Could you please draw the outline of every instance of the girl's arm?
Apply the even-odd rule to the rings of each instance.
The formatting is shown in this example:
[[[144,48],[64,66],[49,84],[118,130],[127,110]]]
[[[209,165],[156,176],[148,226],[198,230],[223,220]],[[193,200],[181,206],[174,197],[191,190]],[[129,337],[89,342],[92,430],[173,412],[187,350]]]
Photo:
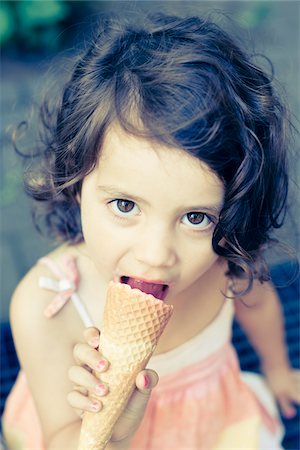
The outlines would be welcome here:
[[[81,425],[78,417],[68,404],[67,399],[68,393],[72,388],[67,376],[69,367],[73,364],[72,347],[75,343],[76,334],[73,330],[77,329],[80,324],[78,317],[72,312],[72,305],[66,305],[57,315],[50,319],[44,318],[44,309],[53,299],[53,292],[40,289],[37,284],[40,276],[54,277],[48,270],[41,266],[37,265],[26,275],[17,288],[12,299],[10,311],[10,318],[14,341],[21,367],[25,373],[29,388],[34,401],[41,425],[45,447],[47,448],[52,438],[60,430],[71,425],[75,427]],[[68,443],[63,443],[60,448],[68,447]]]
[[[266,283],[262,284],[256,281],[250,293],[240,299],[235,299],[235,310],[237,319],[247,334],[250,340],[260,357],[262,366],[275,367],[289,367],[289,364],[285,342],[283,318],[279,299],[275,290],[270,283]]]
[[[262,283],[255,281],[252,291],[241,299],[235,299],[235,305],[236,317],[248,336],[250,341],[260,357],[262,370],[263,370],[284,414],[288,417],[292,417],[296,413],[292,402],[300,402],[300,394],[297,390],[297,385],[295,374],[291,369],[285,342],[283,316],[278,296],[274,288],[271,283]]]

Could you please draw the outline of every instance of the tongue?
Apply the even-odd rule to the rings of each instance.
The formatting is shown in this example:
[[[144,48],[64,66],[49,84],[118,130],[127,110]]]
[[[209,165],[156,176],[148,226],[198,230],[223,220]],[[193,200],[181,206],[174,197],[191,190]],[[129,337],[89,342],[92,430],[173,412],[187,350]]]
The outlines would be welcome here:
[[[167,294],[168,289],[168,285],[160,284],[150,283],[132,278],[128,277],[121,277],[122,284],[123,283],[129,284],[128,285],[132,288],[138,289],[147,294],[151,294],[152,295],[156,298],[163,301]]]

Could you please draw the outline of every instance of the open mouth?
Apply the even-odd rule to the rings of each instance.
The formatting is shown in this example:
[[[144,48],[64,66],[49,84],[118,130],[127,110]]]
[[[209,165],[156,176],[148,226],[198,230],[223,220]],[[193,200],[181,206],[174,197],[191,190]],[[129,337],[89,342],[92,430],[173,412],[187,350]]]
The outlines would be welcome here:
[[[130,277],[125,276],[121,276],[120,281],[124,284],[128,284],[131,288],[136,289],[138,289],[144,293],[153,295],[156,299],[163,300],[166,298],[169,288],[168,284],[163,284],[147,282]]]

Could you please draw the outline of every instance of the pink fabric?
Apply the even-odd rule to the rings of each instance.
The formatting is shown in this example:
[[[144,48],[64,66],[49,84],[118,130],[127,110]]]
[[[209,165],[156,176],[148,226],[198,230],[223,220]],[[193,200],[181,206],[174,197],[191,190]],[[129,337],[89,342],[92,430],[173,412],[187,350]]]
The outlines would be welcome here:
[[[238,424],[251,419],[256,419],[254,428],[249,432],[257,434],[255,438],[259,443],[259,425],[264,423],[274,433],[278,424],[258,402],[246,384],[241,381],[239,374],[239,367],[235,351],[229,343],[222,348],[204,360],[190,366],[174,374],[160,378],[159,384],[153,392],[143,421],[132,443],[131,450],[143,449],[152,450],[186,449],[203,450],[213,449],[223,432],[232,425]],[[232,440],[230,448],[234,448],[236,441]]]
[[[23,371],[20,371],[16,382],[6,402],[4,415],[2,420],[3,426],[3,431],[10,450],[18,449],[19,450],[27,449],[34,450],[44,450],[43,439],[41,427],[34,402],[27,383],[26,377]]]

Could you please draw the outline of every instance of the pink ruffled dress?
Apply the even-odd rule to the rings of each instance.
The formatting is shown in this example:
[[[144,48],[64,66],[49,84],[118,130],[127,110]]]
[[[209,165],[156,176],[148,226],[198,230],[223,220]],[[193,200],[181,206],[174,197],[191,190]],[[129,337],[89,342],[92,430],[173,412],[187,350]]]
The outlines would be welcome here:
[[[153,390],[144,418],[132,442],[131,450],[275,450],[282,449],[281,444],[283,432],[274,401],[263,378],[254,374],[241,372],[235,351],[230,341],[234,308],[231,300],[227,299],[218,315],[201,333],[175,349],[166,353],[154,356],[150,359],[149,366],[158,372],[160,379],[158,386]],[[7,400],[3,421],[3,428],[10,450],[44,450],[42,431],[34,403],[28,387],[25,374],[21,371]],[[79,277],[74,257],[64,260],[63,267],[59,267],[46,257],[40,261],[50,267],[57,280],[41,277],[40,287],[58,291],[53,300],[45,311],[45,315],[50,318],[57,314],[67,301],[71,300],[80,315],[85,326],[92,326],[91,321],[76,291],[78,285]]]

